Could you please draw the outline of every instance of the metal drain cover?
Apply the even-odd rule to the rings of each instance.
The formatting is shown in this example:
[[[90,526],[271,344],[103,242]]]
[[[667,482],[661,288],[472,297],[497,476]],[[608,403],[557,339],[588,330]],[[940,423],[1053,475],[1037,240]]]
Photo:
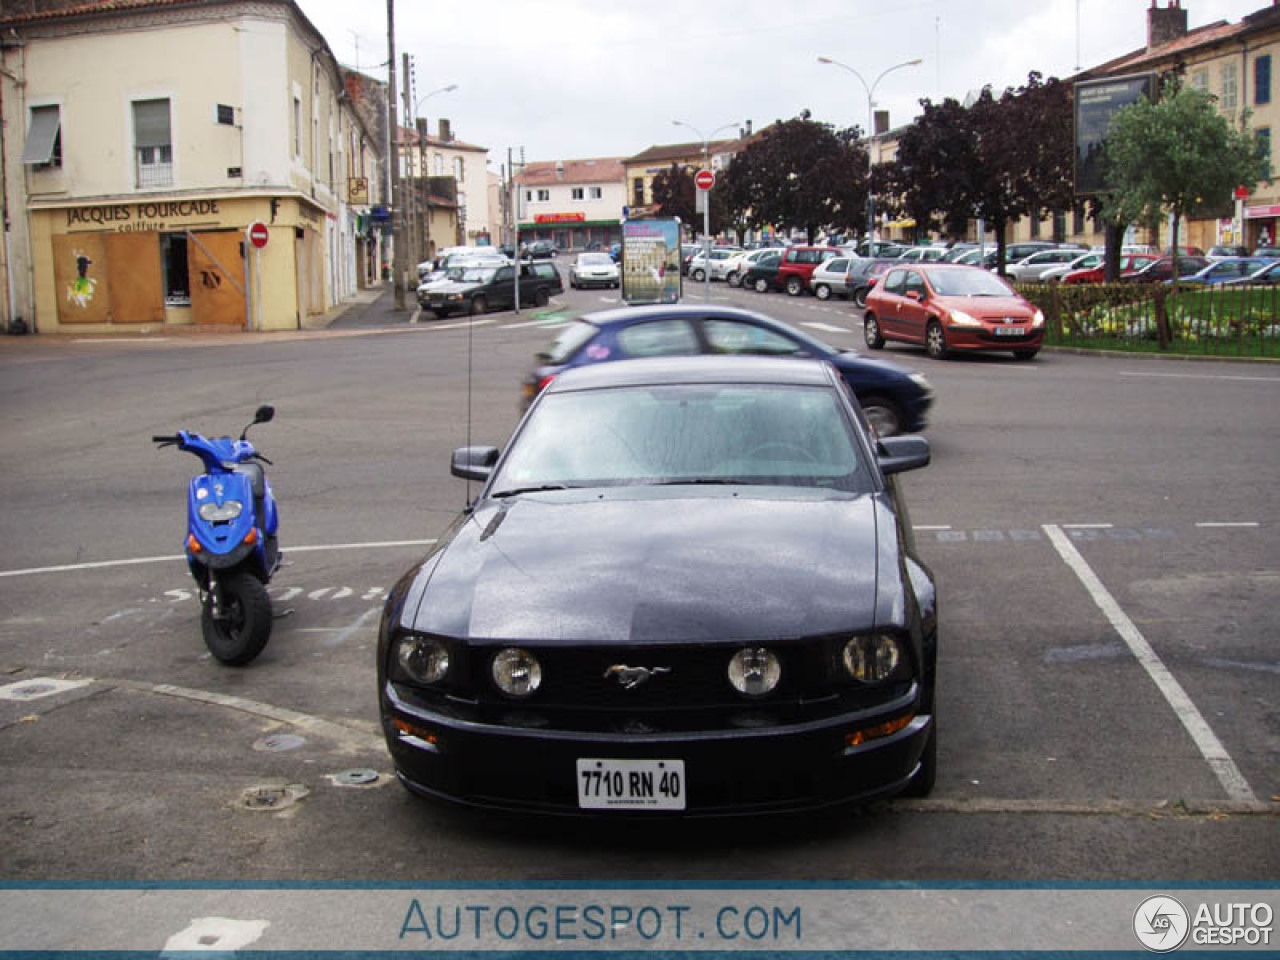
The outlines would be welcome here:
[[[345,786],[360,786],[375,783],[380,776],[376,770],[365,768],[357,768],[343,771],[332,775],[332,780],[336,785]]]
[[[309,794],[308,788],[301,784],[281,784],[277,783],[253,786],[245,789],[240,795],[237,805],[243,809],[258,812],[276,812],[290,807]]]
[[[292,734],[275,734],[261,738],[253,744],[253,750],[261,752],[282,752],[296,749],[304,745],[306,741],[303,737]]]

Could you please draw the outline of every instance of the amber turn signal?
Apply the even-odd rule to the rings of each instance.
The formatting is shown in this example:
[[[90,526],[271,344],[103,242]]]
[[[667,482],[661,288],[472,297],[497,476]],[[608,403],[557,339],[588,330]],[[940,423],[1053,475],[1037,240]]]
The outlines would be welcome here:
[[[846,734],[846,747],[857,746],[868,741],[888,736],[906,727],[914,718],[915,714],[908,714],[894,720],[879,724]]]

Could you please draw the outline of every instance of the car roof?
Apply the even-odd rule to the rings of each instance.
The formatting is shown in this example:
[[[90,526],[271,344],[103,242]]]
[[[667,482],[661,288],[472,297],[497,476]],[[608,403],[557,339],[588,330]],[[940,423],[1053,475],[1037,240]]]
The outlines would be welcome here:
[[[545,392],[554,393],[607,387],[666,384],[721,383],[763,383],[814,386],[829,385],[833,382],[830,365],[825,361],[806,358],[721,355],[717,356],[681,356],[637,359],[572,368],[559,375],[546,387]]]

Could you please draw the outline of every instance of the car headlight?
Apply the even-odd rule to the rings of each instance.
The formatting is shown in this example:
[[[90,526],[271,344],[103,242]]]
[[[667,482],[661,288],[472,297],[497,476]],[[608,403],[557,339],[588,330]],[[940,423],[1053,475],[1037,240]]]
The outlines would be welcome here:
[[[1032,328],[1038,328],[1043,327],[1045,323],[1045,318],[1042,310],[1037,309],[1034,314],[1032,320]]]
[[[882,682],[893,675],[902,661],[902,654],[898,641],[893,637],[881,634],[854,637],[845,643],[841,657],[843,665],[850,677],[862,683],[871,684]]]
[[[233,520],[240,516],[243,511],[243,503],[235,500],[228,500],[220,505],[210,501],[201,504],[198,509],[199,517],[208,522],[224,522]]]
[[[755,697],[766,695],[776,688],[781,678],[781,665],[777,656],[767,648],[743,648],[734,654],[728,665],[728,675],[730,682],[737,691],[745,695]]]
[[[530,696],[540,687],[542,680],[542,671],[540,663],[534,655],[522,649],[516,648],[507,648],[500,651],[493,659],[491,669],[493,680],[500,690],[507,695],[521,698]]]
[[[951,310],[949,317],[949,321],[952,325],[957,326],[974,327],[981,326],[980,322],[970,315],[961,310]]]
[[[454,293],[449,295],[447,299],[451,301],[462,301],[466,297],[462,294],[458,293]]]
[[[400,636],[397,642],[394,660],[403,676],[417,683],[428,685],[437,683],[445,678],[451,665],[448,649],[440,639],[412,634]]]

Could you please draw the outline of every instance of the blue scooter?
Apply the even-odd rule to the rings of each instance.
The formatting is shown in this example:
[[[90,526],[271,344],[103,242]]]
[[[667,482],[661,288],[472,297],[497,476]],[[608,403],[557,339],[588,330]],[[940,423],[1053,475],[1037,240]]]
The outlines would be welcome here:
[[[235,442],[230,437],[208,438],[183,430],[172,436],[152,436],[158,447],[175,446],[200,458],[206,472],[191,478],[188,491],[188,530],[185,547],[190,571],[200,590],[203,638],[212,655],[223,664],[245,666],[262,652],[270,636],[273,609],[266,587],[281,561],[277,533],[279,521],[276,502],[262,466],[272,462],[261,456],[246,438],[248,427],[274,419],[274,407],[265,404],[257,409],[253,420]]]

